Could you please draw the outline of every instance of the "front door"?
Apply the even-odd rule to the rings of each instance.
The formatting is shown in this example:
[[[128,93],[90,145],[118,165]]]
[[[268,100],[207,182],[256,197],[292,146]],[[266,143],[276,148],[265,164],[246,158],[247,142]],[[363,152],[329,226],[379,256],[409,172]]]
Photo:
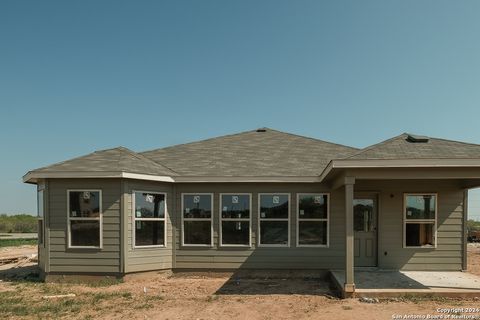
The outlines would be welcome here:
[[[353,203],[354,205],[354,263],[356,267],[373,267],[377,265],[377,203],[376,196],[358,196],[356,195]]]

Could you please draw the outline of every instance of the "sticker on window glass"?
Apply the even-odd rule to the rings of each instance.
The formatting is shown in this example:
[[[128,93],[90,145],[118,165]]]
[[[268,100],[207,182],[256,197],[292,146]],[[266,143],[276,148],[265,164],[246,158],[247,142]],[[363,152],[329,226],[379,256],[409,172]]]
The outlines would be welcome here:
[[[416,199],[417,203],[418,203],[422,204],[424,200],[424,198],[420,197],[416,197]]]
[[[273,202],[273,204],[279,204],[280,200],[280,197],[278,196],[273,196],[272,200]]]
[[[136,228],[137,230],[141,229],[141,221],[136,221]]]
[[[261,218],[265,218],[266,217],[266,213],[265,212],[261,212]]]
[[[194,204],[195,203],[199,203],[200,201],[200,196],[194,196],[193,199]]]
[[[234,204],[238,204],[239,199],[238,196],[232,196],[232,203]]]
[[[83,199],[88,200],[89,200],[91,196],[90,193],[91,192],[86,191],[84,192],[83,193]]]
[[[317,204],[321,204],[322,198],[321,196],[315,196],[314,199],[314,203]]]
[[[72,211],[71,213],[73,217],[76,217],[77,216],[77,212],[76,211]]]
[[[190,212],[190,208],[185,208],[185,213],[189,214]]]
[[[142,211],[138,210],[136,212],[136,217],[141,217],[141,212]]]
[[[228,211],[228,207],[226,206],[224,206],[223,209],[223,211]]]
[[[145,197],[145,201],[149,203],[153,203],[154,199],[154,196],[149,194],[148,193]]]
[[[241,226],[241,222],[237,222],[236,225],[236,229],[237,231],[241,231],[242,230]]]
[[[304,210],[300,210],[299,214],[300,212],[300,215],[304,215],[305,211],[304,213]]]
[[[413,212],[412,214],[412,211],[408,210],[407,212],[407,216],[412,216]]]

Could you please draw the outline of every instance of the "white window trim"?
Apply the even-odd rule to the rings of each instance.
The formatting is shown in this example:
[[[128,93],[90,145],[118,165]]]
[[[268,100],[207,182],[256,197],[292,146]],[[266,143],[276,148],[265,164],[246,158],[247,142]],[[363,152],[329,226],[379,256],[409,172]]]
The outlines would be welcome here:
[[[296,210],[296,247],[314,247],[327,248],[329,247],[330,229],[329,216],[330,218],[330,193],[297,193]],[[300,221],[327,222],[327,244],[316,244],[310,245],[304,244],[300,244],[299,237],[299,227]],[[300,217],[299,211],[300,203],[299,201],[301,196],[324,196],[325,194],[327,197],[327,218],[309,218],[305,219]]]
[[[181,196],[181,232],[182,234],[181,239],[181,243],[182,247],[214,247],[213,241],[214,237],[213,232],[213,218],[215,210],[214,209],[214,193],[182,193]],[[210,218],[184,218],[184,197],[190,195],[211,195],[211,214]],[[211,233],[211,240],[210,244],[185,244],[184,237],[185,239],[184,221],[210,221]]]
[[[251,241],[252,235],[252,193],[220,193],[219,196],[219,240],[219,247],[252,247],[252,239]],[[234,196],[235,195],[241,196],[246,194],[249,198],[249,218],[223,218],[222,215],[223,209],[222,196],[226,196],[230,195]],[[244,222],[249,221],[249,244],[223,244],[223,228],[222,221]]]
[[[39,223],[41,220],[41,230],[40,230],[38,230],[37,235],[39,235],[41,231],[41,236],[42,234],[41,240],[39,236],[38,238],[38,244],[44,248],[45,246],[45,218],[44,220],[45,212],[45,190],[43,187],[39,187],[37,191],[37,228],[39,225],[38,221]],[[41,211],[42,209],[42,214],[41,216],[39,215],[40,209],[40,205],[39,201],[40,199],[40,195],[41,193],[42,200],[42,204]]]
[[[433,193],[425,192],[426,193],[419,192],[416,193],[404,193],[403,200],[403,248],[406,249],[433,249],[437,248],[437,228],[438,206],[438,193]],[[421,196],[424,195],[430,195],[435,196],[435,219],[407,219],[406,214],[407,196]],[[432,224],[433,221],[434,234],[433,232],[434,242],[434,246],[406,246],[406,223],[417,224]]]
[[[68,244],[68,248],[77,249],[103,249],[103,225],[102,190],[98,189],[67,189],[67,230]],[[70,192],[99,192],[99,217],[88,217],[90,218],[82,217],[76,217],[70,218]],[[100,240],[99,246],[71,246],[71,227],[70,220],[85,221],[99,221],[99,230],[100,236],[99,240]]]
[[[278,192],[280,193],[258,193],[258,202],[257,207],[258,211],[257,232],[258,236],[257,245],[259,247],[290,247],[291,242],[290,240],[291,228],[290,224],[291,212],[291,193],[284,193]],[[265,195],[288,195],[288,216],[286,220],[285,218],[279,219],[275,219],[261,218],[261,214],[260,210],[261,204],[261,196]],[[261,244],[261,221],[287,221],[288,225],[288,233],[287,244]]]
[[[168,228],[167,227],[168,215],[167,194],[164,192],[149,191],[139,190],[133,190],[131,195],[132,199],[131,201],[132,205],[131,209],[132,215],[132,245],[133,249],[154,248],[167,248],[167,232]],[[137,218],[136,216],[135,193],[144,193],[153,194],[164,195],[165,208],[164,213],[164,218]],[[136,221],[164,221],[164,245],[142,245],[136,246]]]

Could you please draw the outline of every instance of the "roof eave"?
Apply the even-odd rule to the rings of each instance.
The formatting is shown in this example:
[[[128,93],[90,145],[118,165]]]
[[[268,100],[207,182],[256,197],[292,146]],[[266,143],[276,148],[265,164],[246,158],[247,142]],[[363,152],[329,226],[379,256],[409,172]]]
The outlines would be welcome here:
[[[49,172],[39,172],[31,171],[23,176],[23,183],[29,183],[36,184],[39,179],[46,179],[71,178],[75,179],[82,178],[120,178],[133,179],[154,181],[165,182],[174,182],[174,179],[170,176],[165,176],[145,174],[136,173],[120,171],[102,172],[89,171]]]
[[[480,159],[450,159],[444,158],[446,159],[360,159],[345,159],[331,160],[321,174],[319,178],[320,181],[324,181],[333,169],[346,169],[377,168],[445,168],[480,167]]]

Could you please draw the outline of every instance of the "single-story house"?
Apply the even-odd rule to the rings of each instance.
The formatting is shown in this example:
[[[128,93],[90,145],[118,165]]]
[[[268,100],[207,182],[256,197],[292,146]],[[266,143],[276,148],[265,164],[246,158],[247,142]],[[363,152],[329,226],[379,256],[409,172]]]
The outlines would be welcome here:
[[[480,186],[480,145],[414,135],[406,133],[363,149],[355,148],[266,128],[138,153],[122,147],[100,151],[28,172],[23,178],[24,182],[38,185],[39,265],[44,277],[63,275],[105,275],[122,276],[130,273],[166,269],[280,269],[345,270],[345,292],[354,292],[354,267],[402,270],[466,270],[466,247],[467,189]]]

